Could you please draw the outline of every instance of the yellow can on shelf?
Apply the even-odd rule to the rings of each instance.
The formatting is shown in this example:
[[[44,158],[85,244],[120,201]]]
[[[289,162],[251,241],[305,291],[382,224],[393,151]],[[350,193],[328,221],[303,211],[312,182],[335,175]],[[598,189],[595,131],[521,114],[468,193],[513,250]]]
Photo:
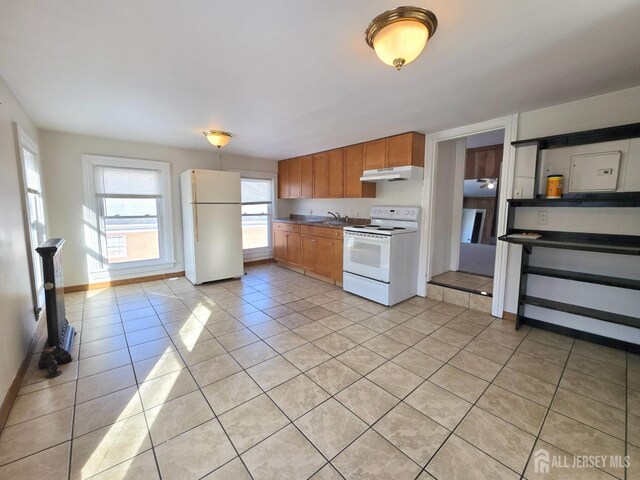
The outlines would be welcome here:
[[[551,199],[560,199],[563,193],[564,175],[548,175],[547,179],[546,198]]]

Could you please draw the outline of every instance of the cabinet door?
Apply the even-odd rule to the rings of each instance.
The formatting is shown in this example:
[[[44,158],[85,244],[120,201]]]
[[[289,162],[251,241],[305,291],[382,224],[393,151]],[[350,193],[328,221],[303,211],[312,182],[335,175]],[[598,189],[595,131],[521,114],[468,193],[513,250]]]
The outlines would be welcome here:
[[[287,235],[284,231],[276,230],[274,229],[273,235],[274,241],[274,250],[273,257],[275,260],[286,261],[286,235]]]
[[[301,246],[302,250],[301,255],[301,265],[304,269],[309,271],[314,272],[316,267],[317,249],[317,242],[315,237],[303,235],[301,237]]]
[[[306,156],[300,157],[300,198],[313,198],[313,158],[310,154]]]
[[[301,252],[300,235],[288,233],[286,237],[286,252],[287,262],[292,264],[299,265],[300,263]]]
[[[289,198],[289,165],[286,160],[278,161],[278,198],[284,199]]]
[[[332,267],[332,278],[336,281],[342,283],[343,279],[343,240],[331,240],[333,248]]]
[[[329,153],[327,152],[313,155],[313,198],[329,198]]]
[[[329,238],[315,237],[317,248],[317,260],[315,273],[327,278],[332,278],[333,266],[333,248],[334,241]]]
[[[475,152],[467,150],[465,157],[465,180],[475,179],[479,178],[476,175],[476,159]]]
[[[289,198],[300,198],[301,172],[300,158],[294,158],[287,160],[289,167],[288,165],[289,185]]]
[[[386,149],[386,167],[407,166],[413,165],[416,166],[424,166],[424,143],[425,139],[424,135],[412,132],[387,138]]]
[[[328,196],[332,198],[344,198],[344,177],[343,154],[343,149],[336,149],[329,152],[329,187]]]
[[[385,168],[386,142],[385,138],[364,143],[364,170]]]
[[[348,147],[345,147],[343,156],[344,160],[344,198],[360,198],[364,197],[371,198],[375,198],[376,194],[376,183],[364,182],[359,181],[364,169],[364,148],[363,144],[359,144]]]

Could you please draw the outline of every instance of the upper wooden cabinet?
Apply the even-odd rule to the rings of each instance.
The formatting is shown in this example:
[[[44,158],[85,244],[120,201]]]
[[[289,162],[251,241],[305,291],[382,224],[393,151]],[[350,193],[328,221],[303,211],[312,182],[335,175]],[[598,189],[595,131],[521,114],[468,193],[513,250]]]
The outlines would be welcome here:
[[[386,139],[380,139],[364,143],[364,170],[384,168],[386,161]]]
[[[278,162],[278,198],[289,198],[289,164],[287,160],[283,160]]]
[[[329,153],[327,152],[317,154],[313,155],[313,198],[328,198],[329,194]]]
[[[364,144],[358,144],[349,147],[345,147],[343,156],[344,168],[344,198],[375,198],[376,194],[376,184],[369,182],[361,182],[360,179],[364,170]]]
[[[331,150],[329,153],[329,187],[328,196],[332,198],[344,198],[344,177],[343,154],[343,148],[339,149]]]
[[[313,158],[310,154],[306,156],[300,157],[300,198],[313,198]]]
[[[359,180],[364,170],[403,166],[424,166],[425,136],[414,132],[407,133],[350,146],[287,160],[279,161],[279,198],[374,198],[376,194],[375,183],[364,183]]]
[[[425,136],[414,132],[404,134],[386,138],[386,160],[385,167],[407,166],[412,165],[422,167],[424,164],[425,142]]]
[[[465,163],[465,179],[496,178],[500,177],[500,172],[503,150],[503,144],[495,145],[469,149],[466,150]]]
[[[300,196],[301,177],[300,158],[294,158],[286,161],[289,163],[289,198],[299,198]]]
[[[413,132],[408,133],[364,143],[364,169],[367,170],[401,166],[424,166],[425,136],[421,134]]]

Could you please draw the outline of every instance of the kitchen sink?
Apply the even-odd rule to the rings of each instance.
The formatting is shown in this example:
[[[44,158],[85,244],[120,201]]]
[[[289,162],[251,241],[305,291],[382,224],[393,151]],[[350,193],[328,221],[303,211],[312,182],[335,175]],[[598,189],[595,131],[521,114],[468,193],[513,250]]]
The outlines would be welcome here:
[[[340,221],[325,221],[324,224],[329,225],[339,225],[346,226],[346,222]]]

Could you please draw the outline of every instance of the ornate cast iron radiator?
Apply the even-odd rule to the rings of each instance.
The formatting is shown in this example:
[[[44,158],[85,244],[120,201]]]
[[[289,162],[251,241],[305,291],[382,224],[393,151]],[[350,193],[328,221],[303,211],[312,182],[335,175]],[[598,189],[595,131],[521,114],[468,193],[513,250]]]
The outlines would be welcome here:
[[[42,258],[45,295],[46,315],[48,337],[38,365],[41,369],[48,368],[50,376],[55,376],[59,373],[56,365],[71,362],[71,351],[75,330],[67,321],[65,311],[64,286],[61,249],[64,243],[64,239],[58,238],[51,238],[35,249]]]

